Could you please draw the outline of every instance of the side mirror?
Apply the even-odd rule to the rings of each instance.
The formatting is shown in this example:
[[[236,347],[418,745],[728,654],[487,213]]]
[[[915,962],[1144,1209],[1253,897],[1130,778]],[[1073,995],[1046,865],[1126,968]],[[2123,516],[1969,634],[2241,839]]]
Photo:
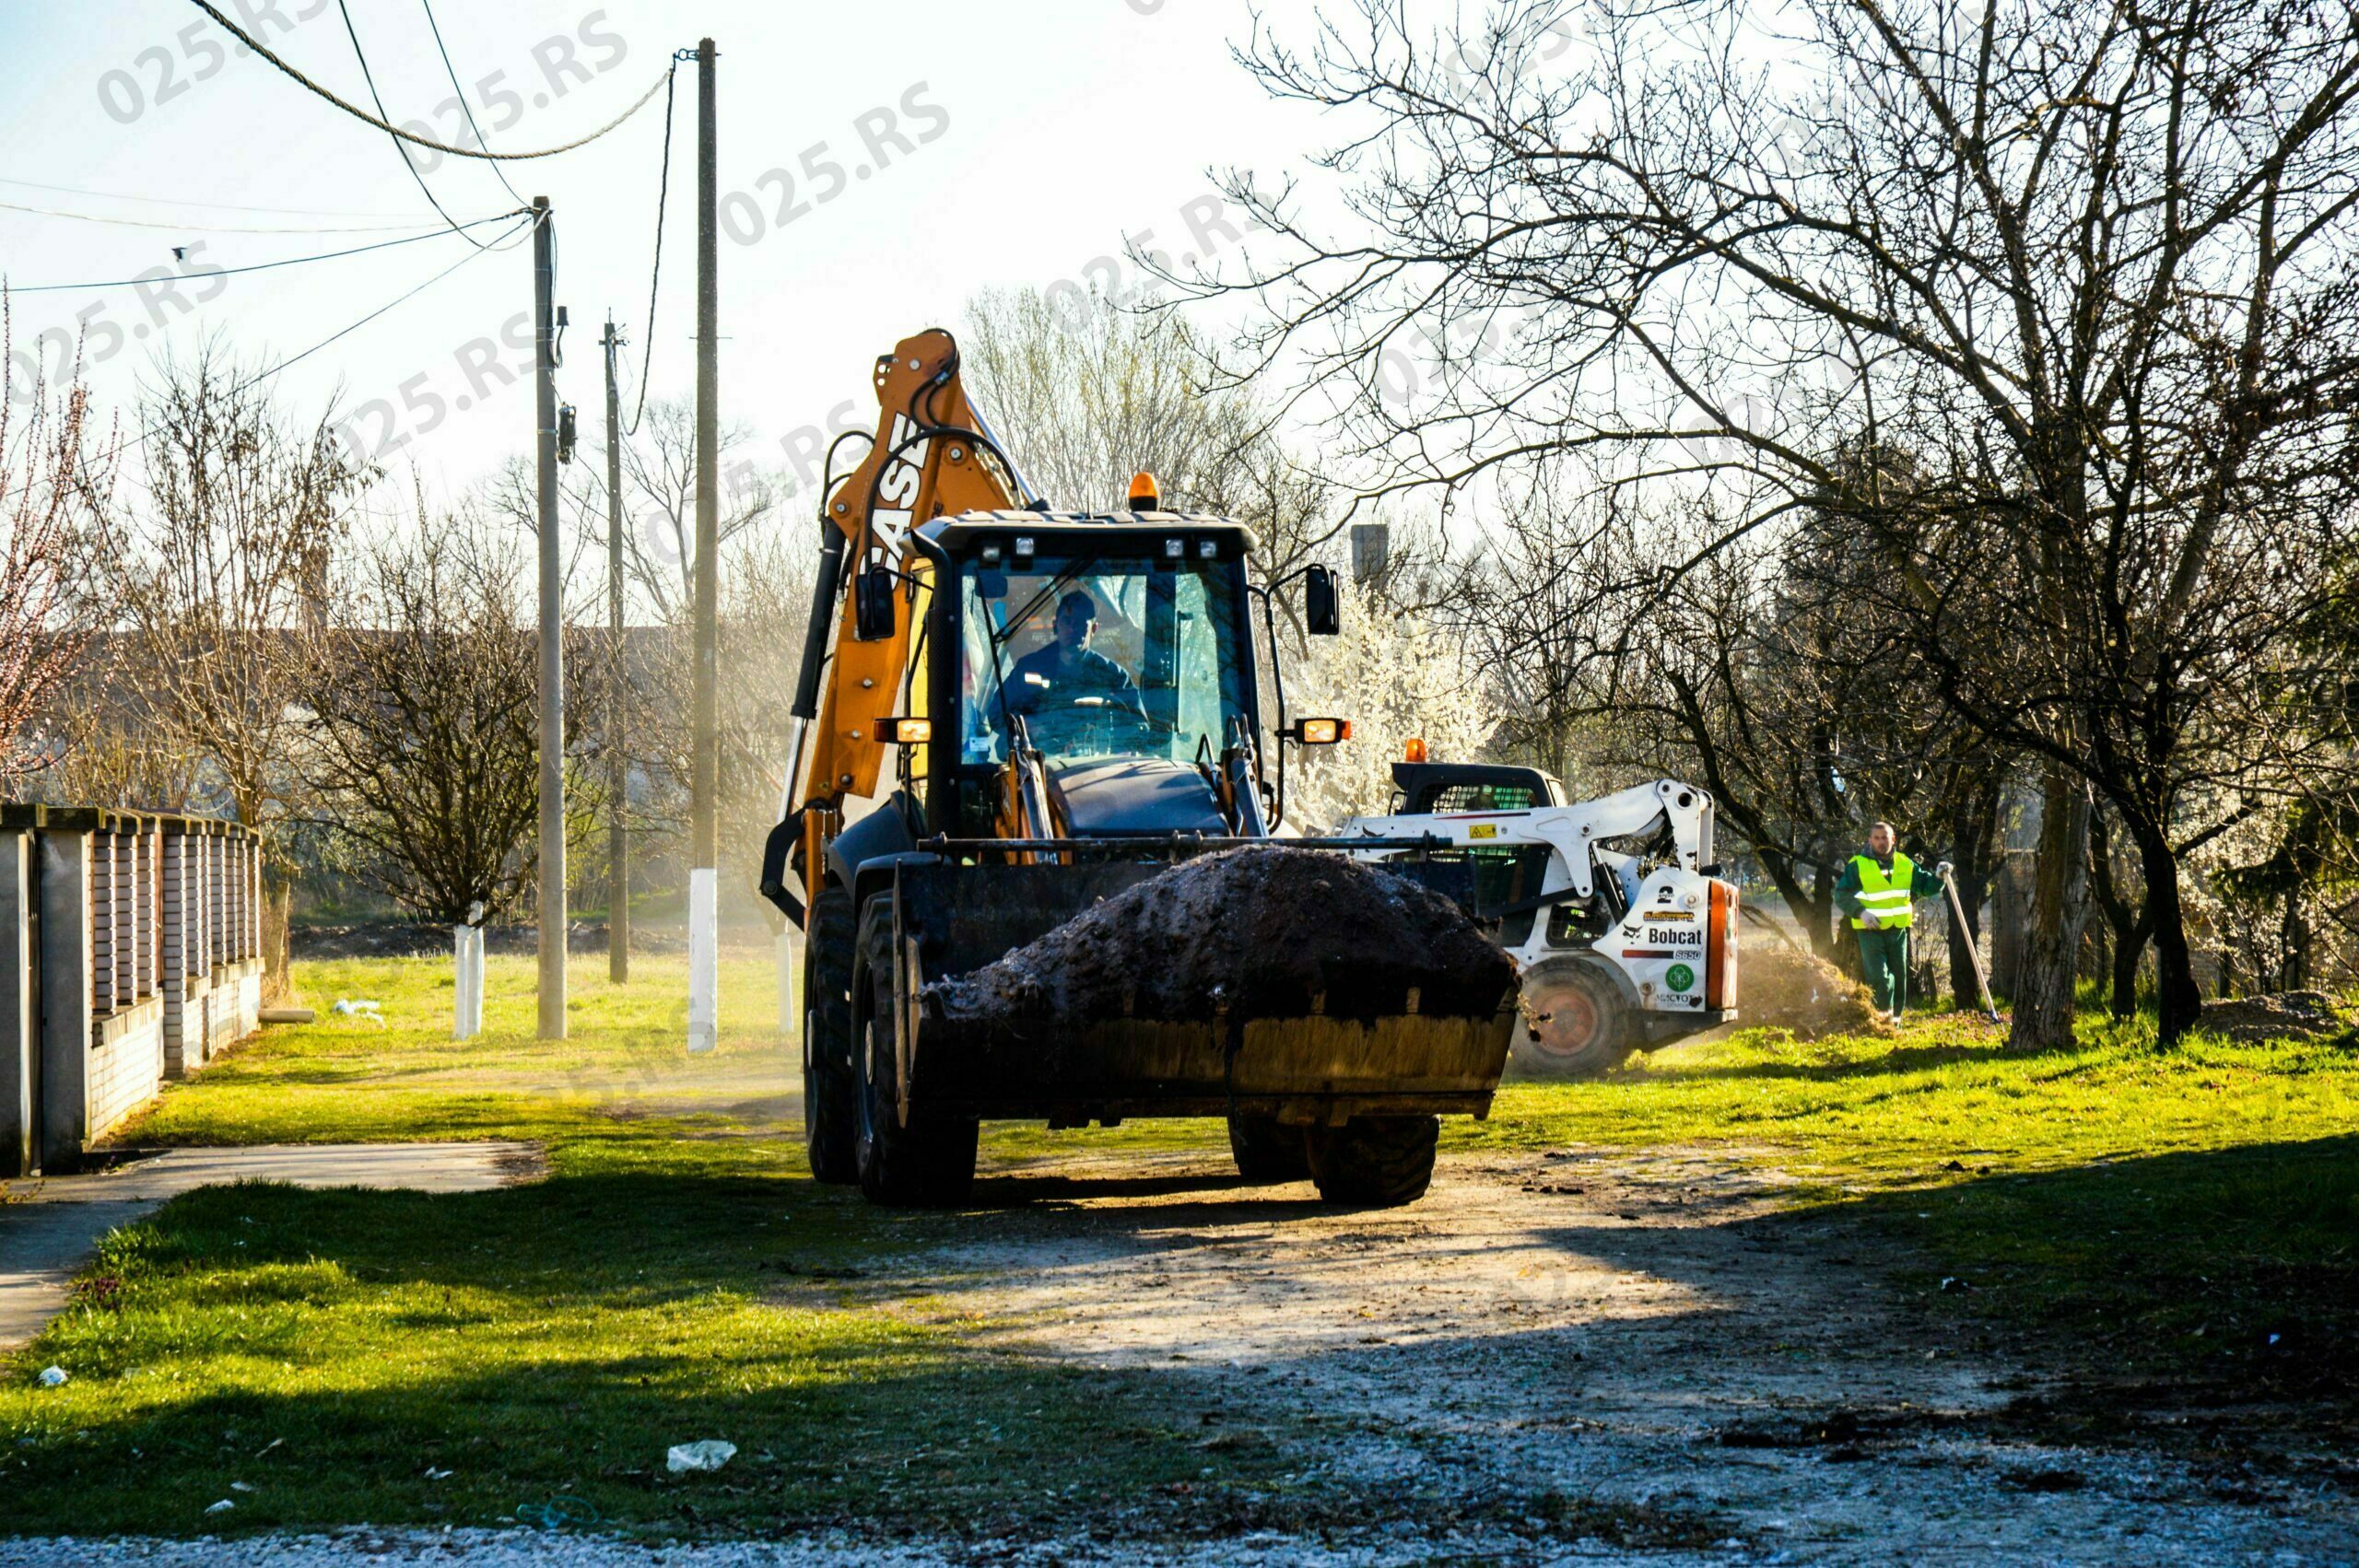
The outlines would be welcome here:
[[[859,641],[876,641],[890,638],[896,628],[896,579],[891,569],[879,566],[863,570],[854,580],[854,637]]]
[[[1305,746],[1320,746],[1336,744],[1352,737],[1351,720],[1336,718],[1304,718],[1282,732],[1282,738]]]
[[[1305,616],[1308,633],[1314,636],[1335,636],[1340,634],[1340,607],[1338,591],[1332,573],[1325,567],[1313,565],[1307,569],[1305,590]]]

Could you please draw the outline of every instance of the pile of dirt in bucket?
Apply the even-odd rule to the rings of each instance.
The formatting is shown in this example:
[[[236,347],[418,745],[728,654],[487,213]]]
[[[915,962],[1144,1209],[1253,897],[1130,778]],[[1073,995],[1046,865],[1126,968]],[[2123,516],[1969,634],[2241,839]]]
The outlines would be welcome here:
[[[1877,1010],[1868,989],[1830,964],[1782,941],[1759,939],[1745,945],[1740,973],[1740,1023],[1744,1026],[1771,1025],[1790,1029],[1799,1040],[1809,1041],[1834,1035],[1892,1036],[1897,1034],[1894,1025]]]
[[[1224,1007],[1236,1018],[1303,1016],[1320,1008],[1332,1016],[1368,1019],[1402,1011],[1407,988],[1418,988],[1420,1012],[1454,1016],[1489,1014],[1513,984],[1513,965],[1447,896],[1379,867],[1315,851],[1257,846],[1194,858],[1102,901],[1081,915],[983,968],[926,984],[924,1003],[936,1016],[990,1024],[1086,1023],[1127,1015],[1178,1021],[1208,1021]]]
[[[2297,990],[2233,999],[2207,1000],[2202,1005],[2201,1031],[2238,1043],[2258,1043],[2284,1038],[2309,1039],[2347,1031],[2348,1025],[2327,993],[2315,990]]]

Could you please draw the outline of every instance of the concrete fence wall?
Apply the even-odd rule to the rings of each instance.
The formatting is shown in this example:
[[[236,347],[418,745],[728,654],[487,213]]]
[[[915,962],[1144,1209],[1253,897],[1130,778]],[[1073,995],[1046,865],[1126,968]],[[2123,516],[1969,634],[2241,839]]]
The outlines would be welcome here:
[[[248,829],[217,820],[100,809],[0,806],[0,1176],[77,1169],[88,1146],[156,1095],[162,1080],[195,1071],[217,1051],[257,1029],[261,991],[259,846]]]

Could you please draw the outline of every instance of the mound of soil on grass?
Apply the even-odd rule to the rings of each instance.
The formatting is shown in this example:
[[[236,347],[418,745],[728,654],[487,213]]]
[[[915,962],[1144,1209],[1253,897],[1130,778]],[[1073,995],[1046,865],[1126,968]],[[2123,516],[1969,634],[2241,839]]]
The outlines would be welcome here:
[[[1447,896],[1379,867],[1310,850],[1255,846],[1195,858],[1109,897],[1041,938],[968,975],[945,977],[923,987],[924,1002],[940,1016],[984,1024],[1085,1023],[1124,1016],[1206,1021],[1224,1006],[1238,1018],[1303,1016],[1319,1001],[1330,1015],[1367,1019],[1399,1012],[1407,988],[1419,989],[1419,1011],[1436,1015],[1488,1015],[1513,984],[1513,965]]]
[[[2328,994],[2315,990],[2298,990],[2204,1001],[2201,1029],[2236,1043],[2258,1043],[2283,1038],[2311,1038],[2345,1032],[2347,1026]]]
[[[1790,1029],[1799,1040],[1809,1041],[1834,1035],[1893,1037],[1898,1031],[1876,1009],[1868,989],[1829,963],[1778,940],[1757,940],[1747,942],[1741,963],[1739,1001],[1743,1025],[1771,1025]]]

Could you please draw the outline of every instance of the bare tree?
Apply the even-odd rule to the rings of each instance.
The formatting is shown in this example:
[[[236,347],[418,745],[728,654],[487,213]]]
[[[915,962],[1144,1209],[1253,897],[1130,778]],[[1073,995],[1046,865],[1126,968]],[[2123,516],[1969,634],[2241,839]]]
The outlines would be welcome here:
[[[1231,515],[1254,526],[1262,541],[1259,564],[1273,578],[1301,565],[1339,531],[1327,513],[1331,487],[1316,472],[1296,462],[1269,431],[1266,409],[1239,388],[1212,389],[1215,369],[1205,345],[1182,316],[1149,307],[1121,309],[1094,295],[1058,296],[1027,289],[986,291],[970,301],[960,349],[977,397],[1026,477],[1058,509],[1087,511],[1119,509],[1134,473],[1156,474],[1167,507]]]
[[[2070,1037],[2092,787],[2116,808],[2155,906],[2162,1035],[2174,1039],[2198,1016],[2173,846],[2203,828],[2187,814],[2324,762],[2324,748],[2252,733],[2273,692],[2308,681],[2291,635],[2335,589],[2333,536],[2351,525],[2359,375],[2359,33],[2351,6],[2210,0],[2092,8],[2058,0],[1808,0],[1788,15],[1778,67],[1754,65],[1755,11],[1728,0],[1592,6],[1577,38],[1555,0],[1510,0],[1476,29],[1427,37],[1394,0],[1361,0],[1353,22],[1325,22],[1307,53],[1259,36],[1247,60],[1274,93],[1357,117],[1330,160],[1371,233],[1332,244],[1245,174],[1226,181],[1283,250],[1242,280],[1268,307],[1234,370],[1255,377],[1298,361],[1335,418],[1330,450],[1365,463],[1369,491],[1449,483],[1539,455],[1600,451],[1612,486],[1711,492],[1727,521],[1716,538],[1661,560],[1672,579],[1715,550],[1854,493],[1887,597],[1945,702],[1983,732],[2031,755],[2041,770],[2042,835],[2030,956],[2016,1001],[2015,1042],[2047,1046]],[[1429,370],[1406,402],[1386,356],[1416,353]],[[1897,448],[1916,454],[1907,474],[1860,457]]]
[[[77,357],[54,407],[40,381],[31,388],[31,414],[18,417],[13,396],[0,398],[0,781],[12,779],[52,765],[65,740],[48,720],[51,699],[70,678],[100,619],[100,606],[86,590],[89,556],[86,536],[90,509],[110,489],[117,446],[92,428],[89,399]],[[14,367],[12,309],[0,290],[0,364]]]
[[[789,732],[789,720],[813,575],[815,522],[791,528],[777,518],[744,528],[723,557],[719,608],[718,706],[721,713],[718,804],[722,865],[744,869],[745,888],[757,886],[762,846],[777,817]],[[629,758],[641,791],[628,803],[634,830],[672,837],[685,830],[693,736],[689,726],[692,632],[684,609],[676,622],[638,629],[626,642],[622,665]]]
[[[161,360],[143,399],[143,501],[107,508],[98,550],[121,623],[117,668],[133,670],[143,724],[200,762],[205,804],[218,806],[271,841],[272,830],[299,801],[304,782],[292,756],[305,628],[322,616],[331,554],[372,473],[354,465],[323,409],[308,420],[288,415],[214,343],[188,361]],[[266,984],[275,991],[285,987],[285,930],[290,885],[284,861],[274,855],[265,882]]]
[[[648,404],[639,435],[622,445],[624,549],[628,584],[657,624],[685,623],[694,590],[697,462],[694,404],[677,399],[657,399]],[[783,489],[776,475],[733,456],[752,439],[748,427],[732,425],[722,429],[720,462],[723,476],[718,538],[725,553],[743,532],[777,517]],[[606,525],[602,462],[580,464],[581,490],[575,502],[581,532],[596,544],[591,555],[603,574]],[[522,490],[523,517],[531,518],[531,489]]]
[[[350,851],[348,866],[359,879],[420,916],[452,925],[509,914],[528,889],[537,814],[538,640],[528,614],[529,566],[519,542],[474,515],[430,519],[421,505],[417,527],[409,537],[385,530],[358,550],[334,580],[335,618],[307,636],[299,693],[308,714],[302,751],[311,797],[328,809],[321,824]],[[568,707],[581,706],[574,685]]]

